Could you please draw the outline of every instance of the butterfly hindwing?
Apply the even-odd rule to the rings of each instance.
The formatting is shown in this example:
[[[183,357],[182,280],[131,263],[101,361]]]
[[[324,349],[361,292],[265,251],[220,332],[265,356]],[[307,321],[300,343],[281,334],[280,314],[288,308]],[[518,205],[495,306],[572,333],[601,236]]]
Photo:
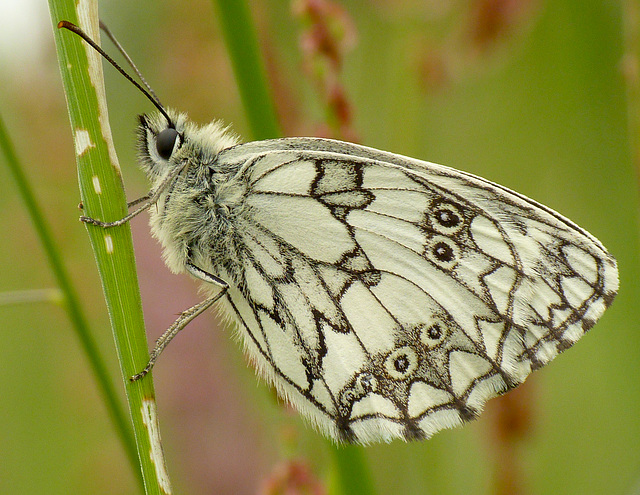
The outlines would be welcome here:
[[[505,188],[463,172],[351,144],[329,140],[294,138],[244,144],[221,152],[218,163],[242,163],[246,186],[245,209],[237,217],[238,251],[242,253],[240,267],[228,276],[232,286],[230,297],[247,348],[262,374],[298,409],[334,439],[365,443],[396,438],[423,438],[477,416],[487,400],[521,383],[532,370],[541,366],[578,340],[597,320],[618,291],[616,263],[595,238],[555,212]]]

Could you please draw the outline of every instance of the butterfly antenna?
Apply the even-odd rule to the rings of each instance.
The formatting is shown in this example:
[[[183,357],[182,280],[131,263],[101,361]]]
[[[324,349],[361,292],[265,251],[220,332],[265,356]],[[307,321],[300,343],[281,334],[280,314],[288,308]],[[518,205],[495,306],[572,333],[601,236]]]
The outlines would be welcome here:
[[[121,67],[96,43],[80,28],[76,25],[68,21],[63,20],[58,23],[57,27],[67,29],[80,37],[93,48],[106,60],[128,80],[133,84],[148,98],[167,120],[171,128],[175,128],[172,120],[168,115],[166,111],[155,94],[124,50],[102,22],[100,24],[101,27],[127,60],[143,83],[145,87],[140,84]]]
[[[162,105],[161,104],[159,99],[131,58],[116,38],[115,36],[103,21],[100,20],[99,24],[101,29],[107,36],[112,42],[116,48],[126,60],[129,65],[134,71],[142,83],[158,104]]]

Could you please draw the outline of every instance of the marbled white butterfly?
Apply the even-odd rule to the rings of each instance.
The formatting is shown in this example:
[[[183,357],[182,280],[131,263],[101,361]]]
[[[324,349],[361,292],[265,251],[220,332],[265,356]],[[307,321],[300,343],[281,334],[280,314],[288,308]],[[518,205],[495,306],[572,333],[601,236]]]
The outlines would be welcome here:
[[[247,352],[260,374],[321,431],[335,440],[361,443],[424,438],[477,417],[486,401],[522,383],[529,374],[571,346],[591,328],[615,297],[619,283],[615,260],[595,237],[554,211],[504,187],[465,172],[345,142],[315,138],[287,138],[241,144],[217,122],[199,128],[183,115],[166,109],[142,88],[160,112],[139,117],[139,160],[153,185],[139,208],[120,221],[107,223],[84,217],[84,221],[107,228],[123,223],[149,207],[152,231],[162,244],[167,265],[175,273],[187,272],[206,283],[211,297],[185,312],[159,340],[147,368],[133,379],[146,375],[164,347],[179,330],[214,303],[235,322]],[[96,44],[67,22],[63,25]]]

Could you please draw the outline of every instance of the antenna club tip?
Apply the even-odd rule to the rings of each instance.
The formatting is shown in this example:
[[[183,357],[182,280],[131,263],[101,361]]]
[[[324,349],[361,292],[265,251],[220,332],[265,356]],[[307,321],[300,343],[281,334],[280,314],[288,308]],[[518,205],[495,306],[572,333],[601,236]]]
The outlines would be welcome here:
[[[71,31],[75,32],[79,30],[78,26],[71,22],[66,20],[62,20],[57,24],[57,28],[60,29],[65,28]]]

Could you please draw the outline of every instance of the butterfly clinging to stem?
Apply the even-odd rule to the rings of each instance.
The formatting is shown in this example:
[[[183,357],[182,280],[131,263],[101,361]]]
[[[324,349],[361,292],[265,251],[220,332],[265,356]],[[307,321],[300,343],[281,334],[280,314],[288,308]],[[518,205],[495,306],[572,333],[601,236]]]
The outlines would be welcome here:
[[[183,114],[164,108],[134,66],[145,88],[135,81],[76,26],[63,20],[59,25],[78,34],[132,81],[158,109],[158,113],[140,116],[138,130],[140,163],[152,185],[149,195],[129,205],[139,207],[122,219],[111,223],[82,216],[84,222],[105,228],[123,224],[149,208],[151,229],[164,248],[164,258],[172,272],[192,274],[209,289],[209,298],[184,312],[157,342],[146,368],[131,379],[140,379],[149,371],[166,345],[187,323],[214,304],[234,321],[246,351],[260,374],[317,428],[336,441],[366,443],[396,439],[420,439],[477,417],[486,401],[522,383],[526,377],[575,343],[595,324],[618,292],[617,262],[594,236],[551,209],[495,183],[455,169],[349,143],[319,138],[285,138],[242,144],[218,122],[198,127]]]

